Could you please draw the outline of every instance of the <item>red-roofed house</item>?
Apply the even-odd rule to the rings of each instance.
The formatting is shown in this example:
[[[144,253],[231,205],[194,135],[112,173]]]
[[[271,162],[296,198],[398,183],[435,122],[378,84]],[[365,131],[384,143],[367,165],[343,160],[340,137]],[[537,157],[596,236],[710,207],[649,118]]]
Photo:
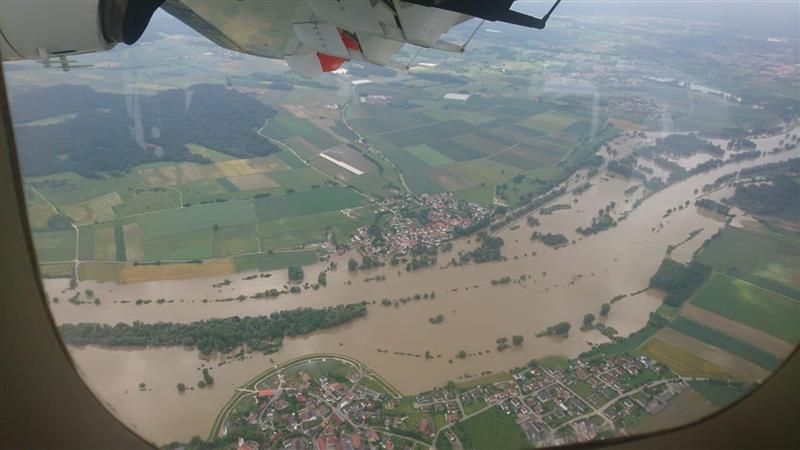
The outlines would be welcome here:
[[[275,393],[276,392],[272,389],[261,389],[263,390],[259,390],[257,394],[257,398],[262,399],[267,398],[271,398]]]

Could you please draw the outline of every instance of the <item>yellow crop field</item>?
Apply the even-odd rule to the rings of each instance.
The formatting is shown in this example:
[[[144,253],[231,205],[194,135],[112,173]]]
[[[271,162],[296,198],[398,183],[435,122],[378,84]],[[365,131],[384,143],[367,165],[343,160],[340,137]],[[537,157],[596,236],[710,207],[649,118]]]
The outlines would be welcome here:
[[[726,379],[731,379],[736,378],[721,367],[658,339],[654,338],[649,341],[640,348],[640,352],[666,365],[672,370],[680,375],[685,376],[708,377]]]
[[[257,172],[255,169],[249,165],[247,161],[239,159],[239,160],[222,161],[214,164],[226,177],[233,177],[243,175],[249,175]]]
[[[102,222],[114,220],[115,214],[113,210],[113,206],[121,205],[124,202],[117,192],[112,192],[88,201],[63,207],[64,213],[74,221],[79,224],[89,224],[97,222]]]
[[[123,265],[120,271],[119,278],[119,283],[125,284],[150,281],[171,280],[227,275],[235,272],[235,267],[232,259],[228,258],[223,259],[207,260],[199,264],[186,263],[176,264],[146,265]]]

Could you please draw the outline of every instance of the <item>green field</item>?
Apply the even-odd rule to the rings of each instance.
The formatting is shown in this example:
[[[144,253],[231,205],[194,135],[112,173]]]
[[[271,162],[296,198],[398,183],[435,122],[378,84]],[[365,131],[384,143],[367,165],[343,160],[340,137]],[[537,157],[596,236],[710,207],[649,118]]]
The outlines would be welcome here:
[[[454,429],[464,447],[479,450],[517,450],[526,448],[530,446],[524,433],[515,422],[514,416],[505,413],[498,407],[494,407],[482,413],[459,423]]]
[[[143,240],[144,259],[149,260],[181,260],[204,259],[213,257],[214,242],[213,239],[213,230],[210,228],[198,230],[190,231],[173,235]]]
[[[302,266],[316,263],[318,259],[316,251],[293,251],[291,252],[277,252],[270,254],[247,255],[234,258],[235,267],[237,272],[242,272],[254,270],[263,271],[267,271],[285,269],[291,266]]]
[[[330,229],[342,243],[363,221],[348,217],[337,211],[298,217],[262,222],[258,224],[258,231],[263,251],[294,248],[307,244],[324,240],[326,231]]]
[[[261,133],[273,139],[281,141],[294,137],[298,137],[302,138],[313,145],[322,150],[332,147],[340,143],[330,134],[316,126],[308,120],[299,118],[283,116],[269,119]]]
[[[40,265],[40,271],[43,278],[68,278],[74,275],[74,269],[75,267],[73,263],[53,263],[49,264],[44,264]]]
[[[425,144],[416,146],[408,147],[408,152],[420,159],[432,167],[440,166],[452,164],[455,161],[438,151]]]
[[[414,127],[415,128],[404,129],[382,134],[382,138],[399,147],[409,147],[444,139],[462,134],[469,133],[474,129],[474,125],[468,123],[460,120],[450,120],[448,121]]]
[[[722,234],[707,244],[697,256],[697,260],[717,270],[745,280],[766,288],[800,298],[800,279],[797,275],[797,271],[800,266],[800,246],[794,246],[767,236],[738,228],[726,227]],[[780,289],[785,286],[791,289]]]
[[[697,292],[692,302],[698,306],[765,332],[782,339],[795,346],[800,340],[800,302],[795,301],[760,288],[743,281],[720,274],[714,274],[711,280]]]
[[[245,225],[219,228],[213,232],[214,256],[220,257],[225,256],[232,256],[250,253],[258,252],[256,225],[249,224]]]
[[[215,225],[219,227],[241,225],[251,223],[256,223],[258,219],[250,202],[236,201],[225,202],[202,205],[198,205],[187,208],[168,210],[140,216],[138,220],[141,228],[144,240],[148,240],[211,228]]]
[[[366,199],[352,189],[337,187],[326,187],[304,192],[298,192],[279,196],[259,198],[254,201],[254,210],[259,219],[263,221],[292,218],[302,216],[340,210],[357,206],[364,203]]]
[[[37,258],[40,262],[57,261],[65,261],[72,260],[75,256],[75,232],[71,230],[65,230],[63,231],[33,231],[33,237]]]
[[[774,355],[745,342],[686,318],[682,317],[678,317],[670,323],[670,327],[684,334],[721,349],[727,352],[738,356],[754,363],[768,370],[775,370],[780,364],[782,360]]]
[[[313,168],[303,165],[302,167],[294,170],[273,172],[269,174],[270,178],[281,186],[282,190],[293,189],[296,191],[303,191],[311,189],[312,186],[321,184],[329,179]],[[303,164],[300,162],[295,158],[298,163]]]
[[[690,384],[692,388],[718,408],[724,408],[745,395],[751,391],[753,386],[741,384],[730,384],[722,382],[706,381],[691,381]]]

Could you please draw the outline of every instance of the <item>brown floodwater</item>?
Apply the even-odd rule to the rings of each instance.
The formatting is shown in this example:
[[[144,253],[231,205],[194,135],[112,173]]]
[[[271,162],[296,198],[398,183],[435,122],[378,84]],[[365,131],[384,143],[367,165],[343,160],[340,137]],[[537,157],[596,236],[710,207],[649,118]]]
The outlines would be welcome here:
[[[343,269],[328,274],[328,287],[270,300],[214,302],[217,298],[244,296],[285,284],[287,275],[281,271],[266,279],[240,281],[245,274],[227,276],[234,284],[218,288],[211,287],[226,277],[119,285],[111,283],[80,282],[80,289],[92,288],[103,304],[74,306],[63,300],[51,306],[58,323],[85,321],[106,323],[171,321],[186,322],[213,317],[259,315],[294,307],[318,307],[368,300],[394,299],[435,291],[434,300],[411,301],[397,307],[370,306],[366,317],[337,328],[286,340],[278,353],[225,364],[212,370],[216,382],[213,388],[177,394],[176,382],[195,385],[200,378],[198,353],[180,348],[119,350],[91,348],[72,349],[74,359],[89,385],[116,414],[147,438],[162,443],[206,434],[217,412],[232,394],[233,389],[271,366],[270,358],[279,363],[308,353],[331,352],[353,356],[381,374],[404,393],[414,393],[488,370],[501,371],[550,354],[573,357],[606,339],[597,332],[583,332],[578,329],[584,313],[598,313],[601,304],[620,294],[631,294],[644,288],[664,257],[667,246],[685,240],[693,230],[703,228],[703,233],[679,247],[673,257],[686,262],[705,239],[725,225],[722,221],[701,213],[692,205],[664,217],[665,211],[696,199],[695,190],[725,174],[749,166],[797,157],[800,150],[726,166],[685,180],[651,196],[614,228],[586,238],[574,230],[590,224],[598,209],[616,201],[615,217],[632,208],[642,189],[629,196],[623,192],[636,182],[602,173],[591,180],[593,187],[579,195],[568,194],[554,203],[571,204],[571,209],[538,216],[540,232],[564,233],[572,242],[557,250],[530,239],[533,229],[524,221],[498,234],[506,241],[502,251],[507,261],[457,267],[426,269],[411,273],[388,267],[353,274]],[[660,293],[649,291],[615,302],[606,323],[626,335],[641,328],[660,303]],[[562,320],[573,324],[568,338],[536,338],[534,334]],[[495,339],[518,334],[525,336],[523,346],[497,353]],[[65,280],[45,280],[50,295],[64,298]],[[138,305],[113,301],[163,298],[175,303]],[[525,274],[526,281],[493,287],[490,281],[507,275],[516,279]],[[306,268],[306,277],[313,280],[327,262]],[[474,240],[456,240],[453,257],[459,249],[475,247]],[[427,319],[440,313],[446,317],[443,323],[433,326]],[[471,355],[463,360],[453,357],[461,349]],[[385,275],[385,282],[364,281],[376,275]],[[438,259],[441,267],[452,257],[445,253]],[[336,258],[342,268],[350,255]],[[438,357],[426,361],[425,350]],[[145,392],[137,389],[140,382],[147,383]]]

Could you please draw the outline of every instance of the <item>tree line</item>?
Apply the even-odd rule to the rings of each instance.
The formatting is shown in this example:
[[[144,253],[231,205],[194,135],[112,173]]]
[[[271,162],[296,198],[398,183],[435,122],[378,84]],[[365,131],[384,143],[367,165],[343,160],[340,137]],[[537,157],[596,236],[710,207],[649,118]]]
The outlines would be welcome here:
[[[276,351],[283,337],[303,335],[321,329],[326,329],[340,325],[366,315],[366,307],[362,302],[319,309],[305,308],[276,312],[268,316],[218,318],[186,323],[161,322],[148,324],[137,321],[131,324],[121,323],[114,325],[91,323],[63,324],[59,326],[62,338],[67,343],[73,345],[94,345],[108,347],[135,346],[179,346],[196,347],[202,354],[209,354],[215,351],[228,352],[245,345],[256,351]]]

